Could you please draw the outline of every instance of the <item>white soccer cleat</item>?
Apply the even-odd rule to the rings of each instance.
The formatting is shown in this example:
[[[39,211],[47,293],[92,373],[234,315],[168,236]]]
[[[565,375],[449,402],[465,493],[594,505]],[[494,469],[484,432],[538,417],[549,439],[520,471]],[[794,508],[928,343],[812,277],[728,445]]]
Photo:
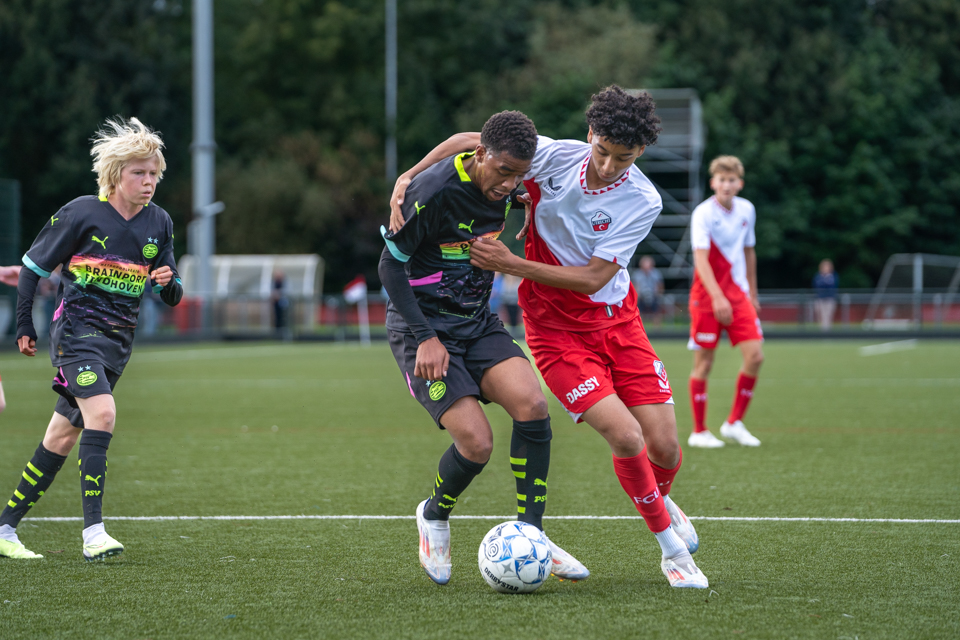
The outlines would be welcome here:
[[[700,432],[692,432],[688,439],[688,445],[692,447],[705,448],[719,448],[725,446],[725,442],[719,439],[708,430]]]
[[[450,547],[450,535],[449,522],[440,520],[428,520],[424,517],[423,513],[427,500],[423,500],[416,509],[416,517],[419,534],[419,556],[421,565],[430,579],[441,585],[445,585],[450,581],[452,570]]]
[[[678,536],[682,539],[691,555],[695,553],[699,547],[699,539],[692,523],[682,510],[681,510],[669,496],[663,496],[664,504],[671,519],[671,527]]]
[[[590,574],[589,570],[575,558],[557,545],[544,534],[543,535],[547,540],[552,556],[551,571],[551,575],[555,576],[561,580],[570,580],[574,582],[587,579]]]
[[[125,550],[122,544],[101,530],[101,531],[88,542],[84,542],[83,547],[83,557],[87,562],[102,561],[109,557],[121,554]]]
[[[675,588],[692,588],[705,589],[709,587],[708,579],[697,567],[689,553],[684,553],[672,558],[662,558],[661,567],[671,586]]]
[[[720,429],[721,436],[732,439],[739,443],[740,445],[754,447],[760,446],[761,441],[750,433],[746,428],[742,421],[738,420],[733,423],[724,422]]]

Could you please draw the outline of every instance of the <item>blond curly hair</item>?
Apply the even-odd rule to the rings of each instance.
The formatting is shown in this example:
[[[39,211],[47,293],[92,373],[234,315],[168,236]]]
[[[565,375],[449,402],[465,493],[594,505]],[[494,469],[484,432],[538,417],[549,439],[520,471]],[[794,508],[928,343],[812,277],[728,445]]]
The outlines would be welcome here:
[[[145,125],[133,116],[127,121],[118,116],[107,120],[102,128],[97,131],[93,139],[91,154],[94,158],[93,171],[98,175],[99,196],[103,199],[113,194],[119,181],[122,169],[132,161],[156,157],[158,161],[158,180],[162,178],[166,165],[162,151],[164,144],[159,134]]]

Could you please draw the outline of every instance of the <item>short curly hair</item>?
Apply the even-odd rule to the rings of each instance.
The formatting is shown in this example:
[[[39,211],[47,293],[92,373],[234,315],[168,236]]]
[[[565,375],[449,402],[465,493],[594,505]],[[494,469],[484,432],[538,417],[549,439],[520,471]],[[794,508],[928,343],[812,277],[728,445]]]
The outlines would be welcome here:
[[[642,92],[635,97],[629,94],[617,85],[612,85],[592,96],[592,103],[586,111],[586,119],[594,134],[620,145],[630,148],[655,144],[662,129],[659,125],[661,120],[655,113],[656,105],[649,94]]]
[[[484,125],[481,131],[481,142],[487,150],[496,155],[505,152],[518,160],[525,161],[532,160],[535,154],[537,146],[537,133],[534,123],[524,114],[518,111],[502,111],[490,117]]]

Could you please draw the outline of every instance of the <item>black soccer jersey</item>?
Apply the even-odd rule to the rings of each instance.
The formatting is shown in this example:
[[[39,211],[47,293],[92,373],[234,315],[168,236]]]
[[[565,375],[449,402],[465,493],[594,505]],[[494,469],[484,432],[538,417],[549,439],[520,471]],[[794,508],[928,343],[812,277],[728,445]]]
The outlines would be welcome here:
[[[59,265],[63,265],[56,309],[50,325],[50,351],[52,364],[57,367],[81,360],[96,359],[107,368],[120,374],[129,359],[142,295],[147,286],[158,292],[163,288],[149,280],[149,272],[167,265],[174,271],[174,279],[168,287],[180,282],[174,261],[172,221],[167,212],[151,202],[130,220],[126,220],[106,201],[93,196],[84,196],[71,201],[51,217],[23,258],[23,264],[42,277],[48,277]]]
[[[474,154],[470,152],[448,158],[432,166],[415,177],[407,189],[402,210],[405,220],[403,227],[394,234],[380,229],[391,254],[404,265],[406,274],[419,306],[430,325],[442,336],[460,339],[475,337],[486,325],[486,315],[494,274],[472,266],[470,262],[470,246],[480,237],[498,239],[513,204],[513,195],[498,201],[490,201],[470,179],[463,166],[463,159]],[[391,302],[388,306],[387,327],[396,330],[406,330],[406,323]]]

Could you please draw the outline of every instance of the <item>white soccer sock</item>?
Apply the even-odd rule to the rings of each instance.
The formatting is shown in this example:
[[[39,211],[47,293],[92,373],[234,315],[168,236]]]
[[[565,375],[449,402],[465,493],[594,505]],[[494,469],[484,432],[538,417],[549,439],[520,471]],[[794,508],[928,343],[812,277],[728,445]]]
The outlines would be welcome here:
[[[83,541],[84,545],[93,543],[95,539],[105,534],[104,524],[101,522],[86,528],[82,531]]]
[[[663,531],[654,534],[661,547],[663,557],[668,558],[672,558],[688,552],[686,545],[680,537],[675,532],[671,526]]]
[[[0,528],[0,539],[2,539],[11,542],[18,543],[20,542],[16,533],[16,529],[8,525],[2,525]]]

